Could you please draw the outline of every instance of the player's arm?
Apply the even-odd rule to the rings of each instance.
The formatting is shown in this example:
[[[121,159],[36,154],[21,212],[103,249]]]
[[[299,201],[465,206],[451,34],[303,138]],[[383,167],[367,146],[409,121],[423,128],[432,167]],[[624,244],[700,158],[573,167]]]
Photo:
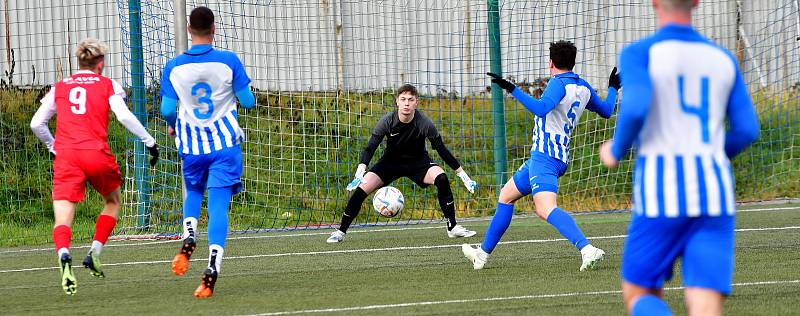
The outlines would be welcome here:
[[[611,141],[604,144],[601,148],[600,156],[604,164],[609,167],[615,167],[618,163],[630,149],[642,128],[646,117],[651,105],[653,91],[648,69],[649,58],[645,46],[636,45],[627,48],[622,51],[620,58],[621,85],[626,87],[625,97],[622,99],[614,135]]]
[[[441,136],[439,135],[434,138],[428,138],[431,144],[433,149],[436,150],[439,155],[444,161],[451,169],[456,170],[460,169],[462,167],[458,161],[445,145]]]
[[[603,100],[595,93],[594,89],[590,88],[591,96],[586,108],[591,111],[596,113],[602,117],[608,119],[613,114],[616,103],[618,92],[621,86],[619,75],[615,66],[609,78],[609,84],[607,96],[605,100]]]
[[[368,166],[375,152],[385,136],[382,134],[377,134],[373,133],[370,138],[362,152],[360,156],[360,165]]]
[[[439,155],[451,169],[455,170],[457,175],[462,181],[464,185],[470,193],[474,193],[477,186],[476,182],[470,178],[468,174],[464,170],[457,159],[445,145],[441,136],[433,123],[429,120],[424,123],[424,133],[429,140],[433,149],[436,150]]]
[[[144,127],[131,111],[128,108],[122,96],[118,94],[113,94],[108,100],[111,109],[118,121],[129,131],[138,137],[145,145],[151,157],[150,162],[151,167],[154,167],[159,158],[159,154],[158,147],[154,138],[148,133]]]
[[[56,106],[54,98],[55,92],[53,87],[40,102],[42,103],[31,120],[30,126],[35,135],[41,140],[52,154],[55,154],[54,147],[54,139],[47,125],[49,121],[56,113]]]
[[[346,190],[351,191],[355,189],[360,183],[364,182],[364,177],[368,165],[374,155],[375,152],[386,134],[389,130],[389,116],[384,116],[378,123],[374,129],[372,135],[363,151],[362,152],[360,158],[360,162],[354,175],[354,179],[347,185]]]
[[[161,114],[164,119],[169,125],[170,127],[174,129],[176,124],[177,116],[177,104],[178,100],[166,96],[162,96],[161,104],[160,109]]]
[[[737,77],[730,95],[726,111],[727,118],[729,123],[729,128],[726,133],[725,138],[725,151],[729,158],[733,158],[756,140],[759,136],[760,131],[758,119],[748,91],[743,79],[741,72],[737,69]]]
[[[492,82],[496,84],[511,94],[529,111],[535,115],[540,116],[544,116],[555,108],[560,100],[565,96],[566,91],[562,82],[553,78],[549,80],[541,99],[538,100],[527,94],[510,82],[493,73],[486,73],[493,78]]]
[[[161,81],[161,95],[162,99],[161,101],[160,112],[163,118],[171,128],[175,128],[177,117],[177,104],[179,99],[170,79],[170,74],[173,66],[170,61],[163,70]]]
[[[254,107],[256,101],[254,95],[250,89],[249,85],[251,81],[246,72],[239,58],[235,56],[235,60],[233,64],[233,75],[232,86],[240,105],[246,109],[250,109]]]

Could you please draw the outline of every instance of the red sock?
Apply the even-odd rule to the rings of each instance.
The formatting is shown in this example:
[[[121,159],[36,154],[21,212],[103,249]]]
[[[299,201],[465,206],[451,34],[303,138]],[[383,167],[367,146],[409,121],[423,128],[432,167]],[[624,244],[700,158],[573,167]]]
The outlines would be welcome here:
[[[95,234],[93,239],[100,242],[104,244],[106,243],[116,224],[116,220],[114,217],[106,215],[100,215],[97,220]]]
[[[53,230],[53,240],[55,245],[56,251],[61,250],[59,249],[65,248],[69,249],[70,245],[71,237],[72,232],[70,227],[65,225],[58,225]]]

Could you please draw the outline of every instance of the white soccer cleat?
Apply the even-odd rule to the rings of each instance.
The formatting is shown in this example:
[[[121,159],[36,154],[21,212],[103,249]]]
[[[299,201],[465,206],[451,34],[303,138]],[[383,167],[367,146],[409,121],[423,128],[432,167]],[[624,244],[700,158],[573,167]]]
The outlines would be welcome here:
[[[447,232],[449,237],[451,238],[464,237],[470,237],[475,235],[477,233],[474,231],[468,230],[462,226],[460,225],[455,225],[452,229]]]
[[[489,254],[484,251],[479,247],[475,248],[467,244],[462,244],[462,251],[465,257],[472,262],[474,270],[482,269],[487,262]]]
[[[593,270],[599,262],[604,258],[605,252],[601,249],[595,247],[591,245],[586,245],[581,251],[582,260],[582,264],[579,271]]]
[[[328,243],[336,243],[340,242],[344,239],[345,233],[337,229],[336,231],[332,232],[328,239],[325,241]]]

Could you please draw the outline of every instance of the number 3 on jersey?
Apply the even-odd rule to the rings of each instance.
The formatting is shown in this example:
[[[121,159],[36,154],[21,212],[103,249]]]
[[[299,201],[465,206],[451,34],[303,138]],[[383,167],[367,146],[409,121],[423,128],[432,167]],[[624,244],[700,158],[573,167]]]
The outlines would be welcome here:
[[[86,103],[87,99],[86,92],[87,92],[85,88],[79,86],[71,89],[69,93],[69,101],[73,104],[70,108],[73,113],[78,115],[82,115],[86,113]]]
[[[690,105],[686,103],[684,95],[684,80],[683,76],[678,76],[678,91],[680,100],[680,104],[682,111],[690,115],[694,115],[699,118],[701,126],[701,134],[703,143],[706,144],[710,143],[709,126],[709,77],[701,77],[700,102],[699,106]]]
[[[194,109],[194,115],[199,119],[209,119],[212,115],[214,110],[214,106],[213,102],[211,98],[212,90],[209,84],[204,82],[200,82],[192,86],[191,90],[192,96],[196,98],[198,104],[204,104],[207,106],[207,110],[205,113],[201,113],[199,109]],[[200,90],[204,90],[202,98],[199,95]]]

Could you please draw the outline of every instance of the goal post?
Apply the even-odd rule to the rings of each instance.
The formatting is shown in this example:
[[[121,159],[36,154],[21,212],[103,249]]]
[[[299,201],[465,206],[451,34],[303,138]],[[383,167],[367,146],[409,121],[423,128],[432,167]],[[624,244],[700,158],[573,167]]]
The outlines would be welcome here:
[[[257,101],[256,109],[238,112],[247,137],[243,145],[245,169],[242,194],[236,196],[231,207],[231,225],[233,230],[248,231],[329,227],[337,224],[348,195],[344,189],[358,162],[358,156],[378,119],[393,108],[393,90],[403,83],[415,84],[423,94],[420,110],[432,117],[449,147],[481,187],[473,196],[451,175],[459,217],[492,215],[500,187],[529,155],[532,115],[501,90],[492,86],[485,72],[498,71],[534,96],[539,96],[547,82],[548,43],[558,40],[570,40],[579,48],[575,71],[592,84],[601,96],[605,95],[608,75],[624,45],[652,32],[656,27],[650,2],[585,1],[339,1],[328,1],[258,2],[187,2],[174,1],[173,8],[152,5],[141,12],[157,18],[144,17],[145,64],[150,68],[146,82],[157,85],[164,61],[175,56],[185,14],[197,5],[207,5],[216,13],[217,33],[214,46],[238,53],[252,79]],[[615,119],[607,120],[586,112],[574,134],[569,172],[560,180],[561,206],[575,211],[629,208],[632,163],[625,163],[617,171],[607,171],[599,165],[596,150],[612,133]],[[700,3],[694,23],[703,34],[734,51],[740,38],[751,39],[750,31],[763,35],[752,17],[765,15],[779,18],[771,28],[792,24],[797,10],[760,0],[742,5],[731,1]],[[771,52],[764,42],[782,36],[773,34],[744,45],[742,65],[756,100],[761,100],[760,113],[772,113],[769,108],[786,80],[797,80],[797,70],[767,79],[758,74],[766,66],[758,55]],[[169,185],[180,183],[179,158],[169,149],[165,168],[176,172],[163,171],[152,195],[152,229],[177,230],[181,211],[180,187]],[[355,225],[398,225],[442,220],[432,191],[413,186],[410,181],[400,180],[394,184],[407,196],[407,208],[398,219],[382,219],[365,204]],[[740,200],[762,199],[759,188],[738,189]],[[743,160],[769,161],[771,152],[755,148]],[[779,181],[768,184],[788,197],[793,194]],[[775,113],[779,118],[796,117],[796,100],[786,113]],[[797,46],[784,43],[779,47],[791,56],[797,56]],[[741,183],[754,177],[745,171],[736,178]],[[532,210],[532,205],[522,201],[519,211]],[[159,135],[160,144],[172,144],[166,135]],[[796,173],[773,166],[773,172]],[[775,131],[793,127],[779,124]],[[147,90],[157,94],[156,85]]]

